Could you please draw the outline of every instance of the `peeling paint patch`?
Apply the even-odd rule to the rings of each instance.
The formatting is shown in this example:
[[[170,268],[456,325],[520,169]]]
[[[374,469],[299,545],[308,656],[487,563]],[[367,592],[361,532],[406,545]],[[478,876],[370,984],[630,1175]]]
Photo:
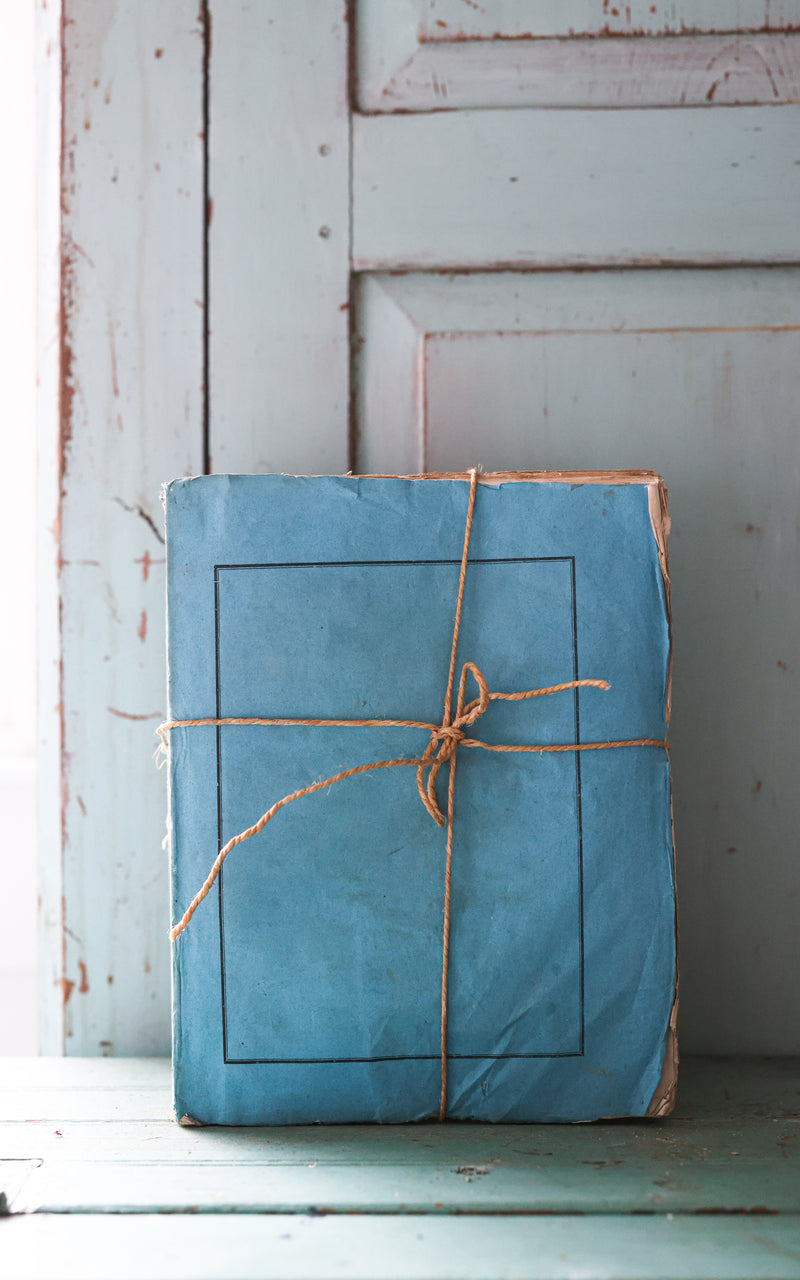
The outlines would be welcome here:
[[[145,713],[139,714],[126,712],[111,706],[107,706],[107,711],[116,717],[133,721],[145,721],[151,719],[163,719],[163,712]]]
[[[64,1006],[66,1006],[70,998],[75,985],[74,981],[69,980],[65,976],[55,980],[54,985],[62,987],[62,1001]]]
[[[108,326],[112,384],[113,394],[115,398],[119,398],[120,391],[119,390],[118,373],[113,320],[109,319]]]
[[[147,549],[142,556],[133,562],[142,565],[142,578],[145,583],[149,578],[149,573],[151,566],[165,564],[165,557],[153,559]]]

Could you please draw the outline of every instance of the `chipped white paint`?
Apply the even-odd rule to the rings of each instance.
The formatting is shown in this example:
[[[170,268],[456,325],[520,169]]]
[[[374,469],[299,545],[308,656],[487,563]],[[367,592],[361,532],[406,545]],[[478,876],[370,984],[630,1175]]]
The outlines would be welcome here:
[[[61,181],[61,89],[62,67],[60,4],[47,0],[38,0],[36,5],[37,287],[37,738],[39,881],[39,1042],[42,1053],[63,1053],[63,1003],[60,984],[63,973],[63,940],[62,915],[63,887],[61,796],[61,642],[59,620],[60,498],[60,396],[61,246],[60,203]]]
[[[63,661],[61,790],[64,820],[57,844],[45,846],[48,938],[44,992],[46,1050],[82,1054],[164,1050],[169,1046],[167,860],[163,851],[165,779],[152,768],[153,731],[164,712],[164,552],[159,490],[165,478],[202,470],[202,105],[202,39],[194,0],[115,0],[99,7],[90,0],[64,0],[64,99],[61,245],[62,271],[60,581]],[[59,855],[64,897],[63,932],[52,925]]]
[[[628,3],[611,0],[490,0],[489,4],[473,0],[416,0],[421,38],[426,41],[557,36],[592,36],[614,33],[625,35],[641,32],[652,35],[681,35],[687,32],[734,32],[744,30],[778,30],[800,26],[800,3],[795,0],[632,0]]]

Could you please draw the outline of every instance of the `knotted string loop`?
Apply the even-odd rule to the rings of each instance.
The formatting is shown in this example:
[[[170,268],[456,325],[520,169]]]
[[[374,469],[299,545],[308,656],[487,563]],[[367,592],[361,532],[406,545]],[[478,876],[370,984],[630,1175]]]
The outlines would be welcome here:
[[[484,676],[475,664],[468,662],[463,665],[459,686],[455,719],[450,724],[444,723],[432,730],[429,743],[417,769],[417,787],[422,802],[439,827],[445,827],[445,818],[438,805],[435,789],[436,781],[441,767],[454,759],[457,746],[466,739],[465,729],[475,723],[488,707],[491,696]],[[467,674],[472,674],[478,685],[480,697],[465,707],[464,702]],[[426,768],[430,769],[426,783],[424,777]]]

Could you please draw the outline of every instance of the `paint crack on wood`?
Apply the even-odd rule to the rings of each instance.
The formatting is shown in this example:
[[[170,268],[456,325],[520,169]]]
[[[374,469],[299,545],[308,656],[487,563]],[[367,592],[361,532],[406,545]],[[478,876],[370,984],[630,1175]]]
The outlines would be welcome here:
[[[128,504],[122,498],[115,496],[113,500],[116,503],[124,510],[130,513],[138,515],[148,526],[156,537],[160,544],[164,545],[165,541],[164,537],[157,527],[149,513],[139,504]]]

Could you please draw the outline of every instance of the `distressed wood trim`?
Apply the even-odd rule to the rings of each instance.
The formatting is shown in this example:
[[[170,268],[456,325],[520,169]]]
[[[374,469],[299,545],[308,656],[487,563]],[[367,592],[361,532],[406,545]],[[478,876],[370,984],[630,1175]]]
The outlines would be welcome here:
[[[465,111],[408,115],[355,116],[353,121],[354,265],[357,270],[594,266],[721,265],[796,262],[800,257],[796,227],[800,193],[797,141],[800,130],[799,107],[737,107],[734,126],[729,111],[699,112],[692,109],[564,112],[546,109],[524,117],[517,111]]]
[[[359,279],[355,312],[356,340],[354,347],[355,469],[363,475],[380,471],[397,476],[425,472],[425,332],[413,312],[413,298],[408,299],[411,305],[403,305],[391,278],[364,276]]]
[[[604,333],[610,335],[778,333],[800,330],[799,271],[737,270],[716,270],[713,289],[709,288],[705,271],[661,272],[659,289],[654,289],[652,271],[601,272],[526,272],[365,274],[358,279],[356,318],[356,469],[360,474],[426,472],[428,465],[426,363],[431,342],[456,336],[495,333],[535,336]]]
[[[62,362],[60,344],[61,322],[60,212],[62,67],[60,0],[36,0],[37,215],[38,261],[37,289],[37,733],[39,884],[39,925],[40,1049],[43,1054],[63,1054],[64,1039],[63,994],[64,967],[62,914],[63,888],[61,786],[62,729],[59,594],[60,546],[60,417],[63,405]]]
[[[91,0],[63,0],[63,70],[60,243],[60,469],[58,477],[61,653],[61,826],[57,833],[49,816],[43,857],[53,873],[45,894],[51,961],[43,982],[62,1002],[63,1014],[48,1013],[48,1050],[87,1055],[120,1052],[168,1052],[170,1030],[167,859],[162,849],[165,809],[164,778],[152,767],[153,731],[165,711],[164,556],[159,490],[165,479],[202,470],[203,198],[202,31],[195,0],[121,0],[99,7]],[[57,856],[63,869],[63,911],[53,919]],[[42,786],[45,807],[55,771],[48,763]],[[55,980],[52,974],[59,937],[63,962]]]
[[[794,30],[800,26],[800,8],[795,0],[672,0],[667,4],[650,0],[632,0],[628,3],[618,3],[614,0],[521,0],[495,0],[489,5],[462,0],[416,0],[421,41],[468,40],[515,40],[558,36],[583,37],[604,37],[616,35],[632,38],[642,35],[682,37],[709,32],[728,34],[743,30],[760,31]]]
[[[422,334],[483,333],[556,333],[611,332],[615,333],[768,332],[800,329],[800,273],[796,270],[724,269],[661,271],[656,281],[651,270],[541,272],[416,272],[362,276],[363,307],[380,294]]]
[[[589,39],[485,40],[421,43],[409,54],[405,46],[380,61],[366,48],[358,105],[362,113],[532,107],[604,108],[779,104],[800,102],[800,35],[767,32],[726,35]]]

